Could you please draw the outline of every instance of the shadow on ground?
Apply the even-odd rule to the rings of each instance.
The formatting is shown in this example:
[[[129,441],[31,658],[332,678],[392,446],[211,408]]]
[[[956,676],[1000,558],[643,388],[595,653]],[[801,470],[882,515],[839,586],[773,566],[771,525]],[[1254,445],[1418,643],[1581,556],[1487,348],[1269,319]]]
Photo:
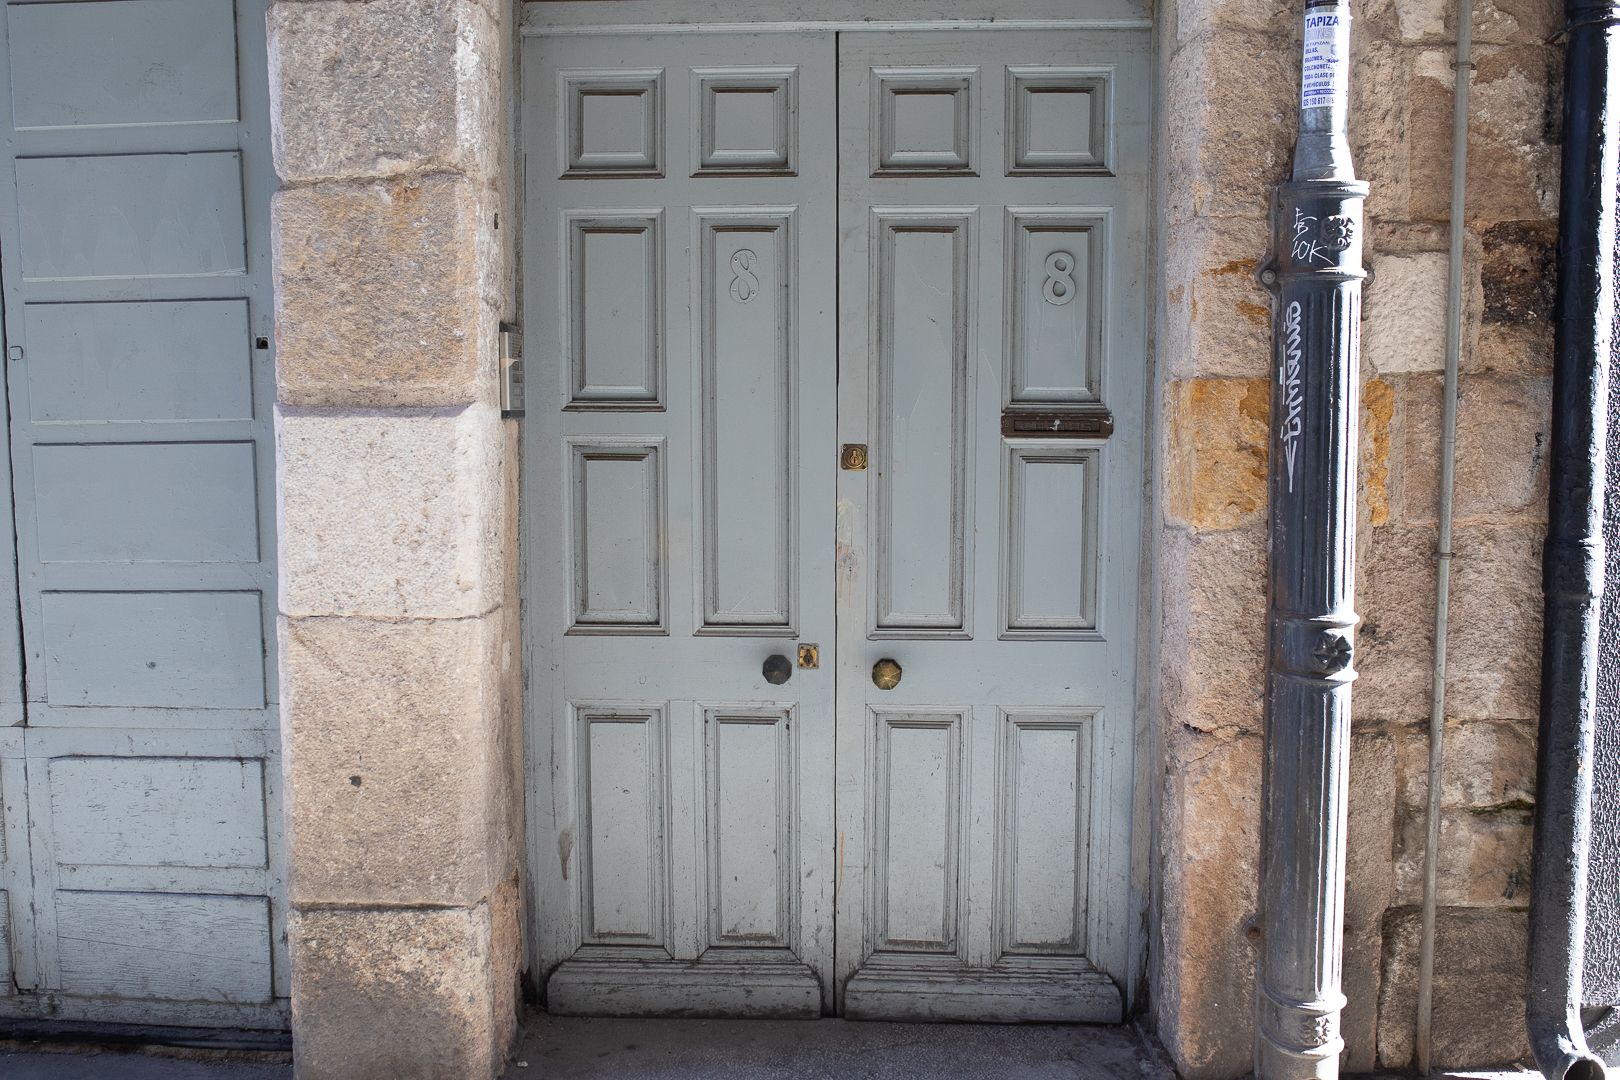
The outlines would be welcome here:
[[[851,1080],[1150,1080],[1175,1080],[1165,1060],[1128,1028],[1068,1025],[910,1024],[832,1020],[804,1021],[728,1021],[565,1018],[532,1013],[525,1020],[525,1035],[505,1080]]]

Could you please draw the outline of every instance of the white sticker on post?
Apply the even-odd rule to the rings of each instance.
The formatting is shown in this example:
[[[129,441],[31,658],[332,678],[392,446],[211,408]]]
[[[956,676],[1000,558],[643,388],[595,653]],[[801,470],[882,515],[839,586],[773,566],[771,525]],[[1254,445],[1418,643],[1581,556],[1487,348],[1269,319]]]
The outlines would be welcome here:
[[[1348,107],[1349,16],[1326,6],[1306,8],[1303,47],[1302,109]]]

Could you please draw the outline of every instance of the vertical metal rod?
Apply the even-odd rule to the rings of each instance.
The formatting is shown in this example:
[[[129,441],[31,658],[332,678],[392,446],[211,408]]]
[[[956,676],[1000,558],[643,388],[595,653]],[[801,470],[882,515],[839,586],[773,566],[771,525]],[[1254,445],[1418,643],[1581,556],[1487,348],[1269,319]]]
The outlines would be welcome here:
[[[1273,251],[1261,277],[1276,293],[1270,479],[1270,583],[1260,897],[1260,956],[1257,984],[1256,1071],[1260,1080],[1334,1080],[1339,1068],[1344,877],[1354,614],[1353,603],[1363,201],[1369,188],[1354,177],[1348,140],[1349,0],[1306,0],[1300,130],[1290,180],[1275,189]]]
[[[1444,770],[1445,705],[1450,583],[1452,557],[1458,390],[1462,329],[1462,283],[1464,254],[1469,102],[1473,64],[1471,57],[1471,0],[1457,0],[1453,145],[1450,206],[1445,370],[1443,399],[1434,655],[1432,678],[1425,855],[1415,1047],[1416,1067],[1425,1076],[1432,1066],[1432,1004],[1437,904],[1437,883]]]

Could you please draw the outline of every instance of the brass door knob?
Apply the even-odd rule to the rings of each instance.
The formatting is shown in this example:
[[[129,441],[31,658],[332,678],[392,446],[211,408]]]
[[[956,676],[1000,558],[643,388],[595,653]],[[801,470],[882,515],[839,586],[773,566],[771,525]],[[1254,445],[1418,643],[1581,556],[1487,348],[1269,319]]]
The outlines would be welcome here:
[[[780,685],[788,681],[792,673],[792,665],[786,656],[781,654],[773,654],[763,663],[762,674],[766,681],[773,685]]]
[[[902,668],[893,658],[881,658],[874,666],[872,670],[872,681],[879,689],[886,690],[892,689],[900,683],[902,675]]]

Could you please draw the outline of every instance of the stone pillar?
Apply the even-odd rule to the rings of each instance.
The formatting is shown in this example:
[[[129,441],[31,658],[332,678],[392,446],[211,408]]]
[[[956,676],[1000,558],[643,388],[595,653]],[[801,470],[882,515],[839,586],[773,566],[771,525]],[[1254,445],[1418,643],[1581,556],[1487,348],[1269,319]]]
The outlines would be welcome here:
[[[1294,6],[1248,0],[1175,0],[1160,6],[1159,197],[1160,290],[1155,340],[1160,436],[1157,662],[1160,728],[1158,951],[1154,961],[1153,1017],[1158,1034],[1187,1080],[1223,1080],[1252,1071],[1255,954],[1250,936],[1257,906],[1263,689],[1265,685],[1267,480],[1271,389],[1270,298],[1255,276],[1269,245],[1270,191],[1288,172],[1297,107],[1299,45]]]
[[[295,1068],[299,1080],[473,1080],[498,1074],[516,1027],[519,942],[518,850],[521,835],[515,580],[515,435],[498,410],[498,325],[508,293],[509,222],[503,223],[503,73],[510,68],[506,11],[478,0],[277,0],[269,13],[274,159],[281,183],[272,218],[277,324],[281,680],[290,866],[290,937]]]

